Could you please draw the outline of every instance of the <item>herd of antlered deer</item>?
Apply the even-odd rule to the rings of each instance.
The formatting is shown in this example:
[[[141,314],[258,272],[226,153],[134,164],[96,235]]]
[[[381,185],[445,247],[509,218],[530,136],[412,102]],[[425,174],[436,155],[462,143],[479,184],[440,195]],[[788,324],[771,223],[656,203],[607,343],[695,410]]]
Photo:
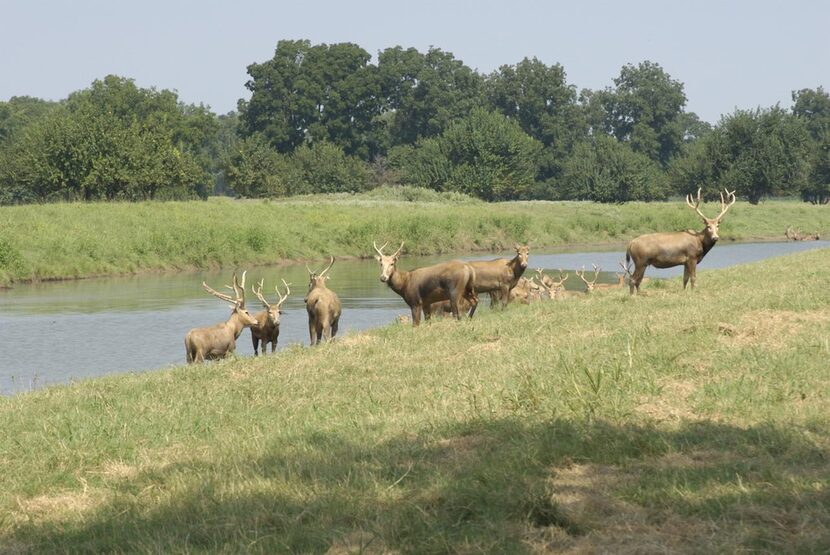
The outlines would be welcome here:
[[[597,290],[623,288],[627,276],[630,294],[638,293],[648,266],[660,268],[684,266],[683,288],[690,282],[694,289],[697,265],[719,239],[718,230],[721,220],[736,200],[734,191],[721,193],[721,212],[714,218],[708,218],[700,211],[701,193],[699,189],[696,199],[688,194],[686,202],[706,224],[702,231],[689,230],[641,235],[630,241],[617,283],[596,284],[600,269],[595,266],[592,279],[588,280],[583,269],[574,273],[585,283],[584,291],[566,290],[563,285],[570,275],[559,270],[558,279],[551,278],[541,269],[536,270],[537,276],[522,277],[528,265],[529,246],[516,245],[515,257],[473,262],[453,260],[408,271],[397,268],[404,243],[392,254],[383,253],[388,243],[380,247],[373,243],[381,269],[380,280],[401,297],[410,308],[413,326],[419,326],[422,314],[427,320],[433,315],[451,314],[457,319],[473,316],[477,308],[478,294],[489,293],[492,306],[504,307],[511,301],[522,303],[545,299],[557,300],[588,295]],[[278,302],[270,304],[262,294],[263,280],[252,291],[266,310],[252,316],[245,307],[245,272],[240,283],[234,273],[231,286],[225,286],[235,292],[233,297],[216,291],[203,282],[206,291],[230,304],[233,309],[228,321],[209,327],[191,329],[186,335],[185,342],[188,363],[224,357],[234,352],[237,339],[245,327],[250,327],[255,355],[261,341],[263,355],[269,342],[273,353],[277,343],[282,305],[290,293],[290,285],[283,280],[286,290],[283,296],[277,287]],[[331,256],[330,264],[319,273],[308,268],[309,284],[305,301],[308,317],[310,344],[315,345],[323,339],[329,340],[336,335],[342,310],[340,299],[326,284],[335,259]]]

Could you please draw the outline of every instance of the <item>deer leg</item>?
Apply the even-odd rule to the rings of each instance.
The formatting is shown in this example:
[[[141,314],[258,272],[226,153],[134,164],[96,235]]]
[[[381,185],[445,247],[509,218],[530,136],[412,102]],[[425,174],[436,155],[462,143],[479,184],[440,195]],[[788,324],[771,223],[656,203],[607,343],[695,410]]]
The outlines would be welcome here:
[[[317,341],[317,327],[315,323],[313,322],[309,322],[310,345],[312,346],[316,345]]]
[[[500,290],[501,309],[505,310],[509,301],[509,295],[510,287],[507,285],[503,285]]]
[[[336,336],[338,330],[339,324],[339,319],[333,322],[331,326],[331,336],[332,338]]]
[[[691,260],[684,266],[684,290],[685,290],[687,281],[691,281],[691,289],[693,290],[695,286],[696,274],[696,261]]]
[[[422,307],[421,304],[416,304],[411,306],[411,311],[412,317],[413,327],[420,325]]]
[[[258,354],[259,338],[258,338],[252,333],[251,337],[253,346],[254,354],[256,357]],[[266,344],[264,340],[263,341],[263,353],[265,352]]]
[[[647,265],[641,266],[636,266],[633,274],[630,279],[630,293],[632,296],[635,292],[639,293],[639,288],[645,272]]]

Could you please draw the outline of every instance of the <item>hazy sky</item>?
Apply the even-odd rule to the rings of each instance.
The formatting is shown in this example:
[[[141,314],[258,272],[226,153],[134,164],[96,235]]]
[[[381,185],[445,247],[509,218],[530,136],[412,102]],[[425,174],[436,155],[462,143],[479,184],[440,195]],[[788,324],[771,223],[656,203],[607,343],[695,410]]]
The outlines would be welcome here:
[[[830,3],[822,0],[754,1],[675,1],[667,0],[571,1],[513,0],[491,1],[411,0],[406,2],[367,0],[267,1],[263,0],[211,1],[143,0],[138,2],[78,0],[74,1],[0,0],[3,22],[0,34],[0,101],[22,95],[58,100],[110,73],[135,79],[138,86],[175,89],[183,102],[207,104],[216,114],[235,110],[238,98],[248,98],[246,66],[271,59],[279,39],[309,39],[313,44],[354,42],[373,55],[390,46],[414,47],[424,53],[431,45],[450,52],[478,72],[489,73],[502,64],[515,64],[525,57],[536,57],[547,64],[561,63],[572,86],[595,89],[612,86],[623,65],[648,60],[658,63],[675,79],[684,83],[688,102],[686,109],[713,123],[736,108],[791,106],[791,91],[805,88],[830,87]]]

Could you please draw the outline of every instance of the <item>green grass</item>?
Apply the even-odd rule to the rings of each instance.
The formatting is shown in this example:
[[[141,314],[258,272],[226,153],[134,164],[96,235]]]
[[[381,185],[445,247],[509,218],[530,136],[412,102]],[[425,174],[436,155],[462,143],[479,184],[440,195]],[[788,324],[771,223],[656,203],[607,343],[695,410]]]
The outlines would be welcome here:
[[[0,207],[0,286],[19,281],[61,279],[179,269],[266,264],[284,260],[320,259],[331,255],[365,257],[373,254],[372,241],[406,241],[408,254],[425,254],[504,249],[516,242],[529,242],[535,248],[576,243],[622,243],[641,233],[702,227],[696,216],[683,202],[615,205],[569,202],[522,202],[486,204],[464,196],[405,189],[398,191],[381,189],[361,195],[320,195],[276,201],[237,201],[218,197],[205,202],[174,202],[63,204]],[[787,225],[830,236],[830,212],[826,207],[781,201],[754,206],[739,202],[726,217],[720,233],[727,240],[782,239]],[[704,213],[716,213],[717,205],[704,206]]]
[[[460,552],[825,552],[830,542],[830,311],[830,251],[821,250],[718,271],[700,271],[696,292],[683,292],[677,278],[634,299],[619,289],[583,299],[480,311],[471,322],[438,321],[417,329],[400,324],[346,337],[318,348],[293,347],[275,355],[93,380],[0,399],[0,551],[21,552],[385,552],[426,553]]]

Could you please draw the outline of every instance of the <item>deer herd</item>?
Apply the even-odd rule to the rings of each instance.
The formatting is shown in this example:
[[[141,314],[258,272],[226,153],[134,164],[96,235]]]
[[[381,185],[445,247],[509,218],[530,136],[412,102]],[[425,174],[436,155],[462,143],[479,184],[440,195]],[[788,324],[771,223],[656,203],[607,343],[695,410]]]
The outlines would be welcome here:
[[[573,273],[585,284],[582,290],[566,290],[564,285],[570,275],[560,269],[554,279],[541,268],[535,270],[536,275],[528,278],[523,275],[528,266],[529,246],[516,244],[514,257],[472,262],[453,260],[411,270],[398,269],[404,242],[391,254],[383,252],[388,243],[380,247],[373,243],[380,269],[379,279],[404,300],[410,309],[412,326],[419,326],[422,316],[428,320],[433,316],[451,315],[457,319],[474,317],[480,294],[489,293],[492,307],[504,308],[510,302],[526,304],[543,300],[561,300],[583,297],[602,290],[624,289],[627,278],[630,295],[638,294],[647,267],[666,268],[684,265],[683,288],[690,282],[693,290],[695,283],[697,266],[719,239],[718,230],[723,217],[736,200],[734,191],[720,193],[721,209],[716,217],[708,218],[700,211],[701,193],[698,189],[697,197],[687,196],[686,203],[704,221],[704,229],[641,235],[630,241],[615,283],[596,283],[602,269],[593,265],[593,275],[586,277],[584,267]],[[246,327],[250,328],[254,351],[257,356],[261,342],[263,355],[270,342],[272,354],[277,346],[282,306],[290,294],[290,284],[283,281],[285,295],[276,286],[277,301],[272,304],[263,296],[263,280],[250,288],[265,310],[251,316],[245,305],[245,271],[239,282],[233,274],[232,285],[226,286],[235,296],[218,292],[203,282],[202,286],[210,294],[228,303],[233,309],[227,321],[213,326],[191,329],[184,338],[188,363],[226,357],[235,351],[237,339]],[[337,333],[342,306],[339,296],[326,286],[334,260],[332,256],[328,266],[319,273],[306,266],[309,276],[308,290],[304,299],[308,316],[310,344],[315,345],[324,339],[329,342]]]

